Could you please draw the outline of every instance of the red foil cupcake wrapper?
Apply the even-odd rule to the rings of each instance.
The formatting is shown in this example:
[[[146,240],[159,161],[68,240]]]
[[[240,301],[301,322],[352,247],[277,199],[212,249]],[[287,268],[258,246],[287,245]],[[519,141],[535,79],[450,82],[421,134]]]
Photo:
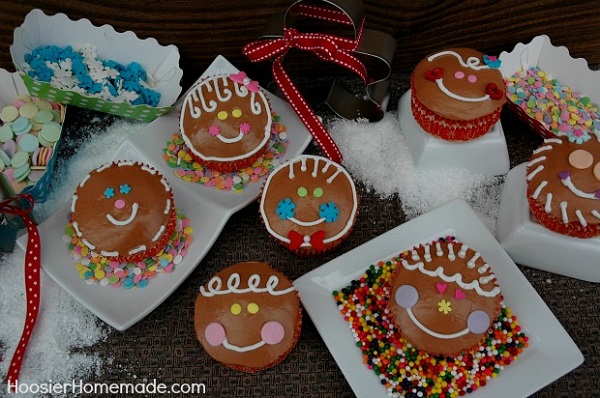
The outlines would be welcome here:
[[[573,237],[586,239],[593,238],[600,236],[600,224],[589,225],[585,227],[580,222],[573,221],[565,224],[563,221],[546,212],[544,208],[545,206],[535,199],[531,197],[531,193],[528,188],[527,195],[530,209],[538,222],[550,230],[560,234]]]

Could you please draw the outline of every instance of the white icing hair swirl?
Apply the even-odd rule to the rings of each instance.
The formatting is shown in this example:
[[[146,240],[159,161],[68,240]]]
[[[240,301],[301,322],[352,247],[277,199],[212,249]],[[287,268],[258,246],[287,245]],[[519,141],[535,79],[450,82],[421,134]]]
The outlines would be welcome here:
[[[279,283],[279,278],[275,275],[270,275],[264,288],[258,287],[260,286],[261,278],[259,274],[252,274],[248,279],[248,288],[239,288],[241,280],[239,273],[233,273],[228,277],[226,289],[222,289],[223,282],[220,276],[215,276],[207,283],[207,290],[202,285],[200,288],[200,293],[206,297],[212,297],[218,295],[223,295],[232,293],[237,294],[250,293],[248,292],[259,293],[268,293],[274,296],[284,295],[295,290],[294,285],[286,289],[276,290]]]

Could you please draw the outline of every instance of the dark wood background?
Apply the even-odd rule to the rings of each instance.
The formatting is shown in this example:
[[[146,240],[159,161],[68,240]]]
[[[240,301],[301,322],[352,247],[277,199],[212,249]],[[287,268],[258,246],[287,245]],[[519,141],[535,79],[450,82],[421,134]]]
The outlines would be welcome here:
[[[562,0],[527,1],[519,0],[421,0],[417,1],[387,0],[364,0],[367,27],[390,34],[397,40],[398,45],[393,67],[395,71],[409,72],[423,56],[433,51],[454,46],[467,46],[488,54],[497,55],[502,51],[512,49],[517,42],[529,42],[536,35],[547,34],[554,44],[568,47],[574,57],[586,58],[592,65],[600,64],[600,16],[597,0],[566,1]],[[49,14],[63,12],[73,19],[87,18],[97,25],[110,24],[118,31],[131,30],[143,38],[154,37],[163,45],[174,44],[179,48],[184,76],[184,88],[190,85],[217,54],[223,54],[238,67],[260,80],[265,77],[269,67],[267,62],[251,66],[240,50],[246,42],[257,39],[262,34],[266,22],[271,14],[284,12],[295,0],[263,0],[257,1],[225,0],[106,0],[102,1],[26,0],[9,1],[1,0],[0,5],[0,68],[14,70],[8,49],[13,40],[13,29],[22,23],[26,14],[33,8],[38,8]],[[315,73],[322,70],[322,63],[307,64],[303,62],[300,67],[307,73]]]

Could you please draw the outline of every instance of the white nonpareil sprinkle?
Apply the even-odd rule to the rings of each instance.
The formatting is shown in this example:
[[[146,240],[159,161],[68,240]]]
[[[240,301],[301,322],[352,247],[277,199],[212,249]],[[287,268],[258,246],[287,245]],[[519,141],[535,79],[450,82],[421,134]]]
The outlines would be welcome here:
[[[414,167],[412,157],[401,130],[397,115],[393,113],[387,113],[381,121],[374,123],[336,119],[329,124],[330,133],[338,145],[344,157],[343,164],[353,176],[364,183],[366,187],[383,197],[392,200],[397,196],[401,202],[403,210],[409,219],[426,212],[453,199],[462,198],[466,200],[490,230],[494,231],[501,193],[503,178],[481,174],[473,171],[453,169],[418,170]]]
[[[81,350],[105,340],[110,332],[109,328],[42,272],[41,277],[41,300],[39,316],[24,359],[19,377],[19,383],[29,384],[38,383],[69,383],[73,380],[87,380],[92,375],[100,373],[102,367],[110,363],[111,359],[88,353]],[[69,160],[55,166],[55,179],[46,203],[35,205],[37,220],[43,220],[70,201],[71,196],[80,180],[91,170],[109,161],[120,144],[132,133],[143,127],[142,123],[125,120],[119,120],[104,131],[99,130],[94,126],[87,127],[93,138],[65,144],[78,150]],[[0,265],[0,352],[0,374],[3,379],[6,375],[13,353],[20,338],[25,319],[24,264],[24,251],[17,246],[13,253],[3,255]],[[0,396],[6,393],[4,385],[0,384]],[[35,394],[18,394],[19,397],[35,396]]]

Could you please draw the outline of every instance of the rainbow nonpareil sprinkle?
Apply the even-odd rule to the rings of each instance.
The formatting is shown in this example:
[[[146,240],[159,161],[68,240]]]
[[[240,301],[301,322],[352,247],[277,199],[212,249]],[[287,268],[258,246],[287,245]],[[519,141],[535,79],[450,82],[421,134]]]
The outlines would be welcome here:
[[[516,317],[512,313],[510,308],[503,306],[499,315],[485,340],[477,349],[455,356],[431,355],[412,346],[405,341],[388,316],[387,303],[389,299],[389,289],[393,271],[401,260],[411,255],[407,250],[388,261],[381,261],[370,266],[362,277],[353,281],[340,291],[334,291],[333,296],[344,319],[348,323],[357,347],[363,353],[363,363],[379,377],[383,388],[387,389],[389,396],[410,398],[415,397],[449,398],[463,396],[485,386],[489,380],[497,377],[502,369],[513,362],[528,344],[528,339],[521,330]]]
[[[77,260],[74,266],[80,277],[88,284],[97,284],[114,287],[123,287],[127,289],[142,288],[147,286],[149,281],[161,273],[170,273],[184,258],[192,241],[193,228],[184,214],[178,212],[176,226],[172,236],[163,250],[156,255],[142,261],[134,263],[113,261],[92,251],[80,241],[70,221],[66,226],[63,240],[67,243],[73,257]]]
[[[188,182],[195,183],[219,190],[241,192],[248,184],[257,182],[277,166],[286,150],[288,141],[286,126],[280,123],[280,117],[274,114],[271,135],[266,153],[255,161],[252,165],[231,173],[216,171],[195,162],[180,133],[175,133],[163,149],[163,158],[169,166],[175,169],[174,175]]]

